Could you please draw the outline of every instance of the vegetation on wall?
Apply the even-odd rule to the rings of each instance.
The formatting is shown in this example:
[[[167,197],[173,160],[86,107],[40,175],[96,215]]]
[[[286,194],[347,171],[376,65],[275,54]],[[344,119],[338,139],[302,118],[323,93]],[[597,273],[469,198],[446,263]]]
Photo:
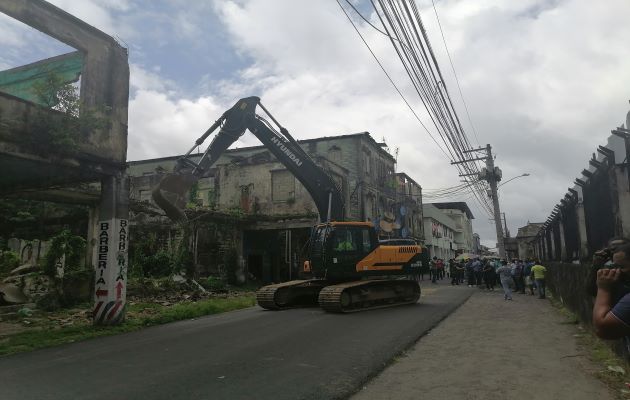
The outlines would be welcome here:
[[[72,234],[69,230],[65,229],[55,236],[50,239],[50,247],[46,255],[46,262],[44,267],[44,271],[48,276],[56,276],[56,263],[65,255],[64,266],[64,271],[79,271],[87,269],[84,262],[83,263],[86,247],[86,240],[79,236]]]
[[[80,145],[88,135],[95,131],[106,127],[108,120],[105,116],[110,111],[109,107],[101,107],[88,109],[82,106],[78,87],[66,83],[61,75],[52,72],[44,79],[33,83],[32,89],[39,102],[55,112],[39,112],[31,114],[28,120],[10,119],[3,119],[0,123],[0,131],[12,133],[14,137],[32,150],[44,155],[57,154],[65,154],[70,155],[76,153]],[[29,134],[24,134],[26,129]]]
[[[75,232],[84,230],[84,224],[87,220],[88,209],[83,206],[58,204],[47,202],[29,200],[14,198],[0,199],[0,240],[6,241],[12,237],[24,239],[44,239],[56,233],[66,225],[77,228]]]
[[[13,251],[7,250],[0,250],[0,276],[6,275],[12,270],[19,266],[19,255]]]

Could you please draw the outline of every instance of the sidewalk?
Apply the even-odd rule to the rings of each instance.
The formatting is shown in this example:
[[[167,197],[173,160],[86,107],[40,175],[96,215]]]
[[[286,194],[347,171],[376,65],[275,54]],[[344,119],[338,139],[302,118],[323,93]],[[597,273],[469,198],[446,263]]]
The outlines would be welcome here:
[[[420,340],[404,355],[387,368],[350,399],[355,400],[417,399],[446,400],[469,399],[526,400],[537,399],[606,400],[615,398],[606,386],[593,376],[598,367],[594,366],[578,349],[573,335],[577,333],[575,326],[562,323],[566,320],[550,305],[549,300],[541,300],[534,296],[514,294],[514,301],[504,301],[502,291],[489,292],[477,291],[456,311]]]

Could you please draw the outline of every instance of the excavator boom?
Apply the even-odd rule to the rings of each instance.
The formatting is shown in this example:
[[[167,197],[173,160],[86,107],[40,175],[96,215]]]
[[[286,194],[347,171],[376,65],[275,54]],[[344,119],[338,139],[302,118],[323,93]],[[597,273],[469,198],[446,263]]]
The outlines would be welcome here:
[[[179,159],[173,172],[165,175],[152,192],[152,196],[157,205],[162,208],[170,219],[176,222],[186,221],[184,210],[188,200],[187,195],[192,186],[214,165],[223,152],[248,130],[253,133],[278,160],[302,183],[313,199],[320,215],[320,220],[343,220],[344,214],[343,196],[340,189],[330,175],[313,161],[286,129],[282,127],[260,102],[259,97],[248,97],[240,100],[228,110],[197,140],[192,148]],[[189,157],[193,150],[202,144],[217,128],[220,128],[197,164]],[[277,124],[278,130],[270,123],[255,113],[258,106]]]

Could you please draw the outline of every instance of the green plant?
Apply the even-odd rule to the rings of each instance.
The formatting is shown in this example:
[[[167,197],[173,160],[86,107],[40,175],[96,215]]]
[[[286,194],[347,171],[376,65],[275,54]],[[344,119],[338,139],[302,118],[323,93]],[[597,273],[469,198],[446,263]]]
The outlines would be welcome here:
[[[5,251],[0,251],[0,275],[3,275],[9,272],[13,269],[18,267],[20,259],[18,254],[12,251],[9,250]]]
[[[65,256],[64,270],[68,271],[75,271],[85,269],[85,265],[83,265],[82,261],[85,254],[86,244],[86,240],[79,236],[74,235],[68,230],[64,230],[57,235],[51,238],[50,247],[46,255],[46,262],[44,271],[48,276],[56,276],[56,265],[58,261]]]
[[[213,291],[223,291],[227,289],[226,282],[223,278],[220,277],[210,276],[203,282],[203,286],[207,289]]]
[[[28,135],[23,135],[28,144],[47,153],[53,152],[65,154],[74,154],[86,136],[92,132],[104,128],[107,120],[101,116],[110,110],[106,107],[99,110],[82,107],[78,88],[70,84],[66,84],[60,74],[50,73],[42,80],[35,83],[32,88],[40,103],[57,112],[39,112],[34,114]]]

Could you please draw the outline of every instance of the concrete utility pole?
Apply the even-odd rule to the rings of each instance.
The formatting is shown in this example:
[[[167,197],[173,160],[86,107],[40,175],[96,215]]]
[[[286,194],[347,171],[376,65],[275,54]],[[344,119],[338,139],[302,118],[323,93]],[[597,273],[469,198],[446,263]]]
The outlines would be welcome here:
[[[500,257],[505,258],[506,256],[504,242],[504,234],[502,225],[501,214],[498,199],[498,187],[497,183],[501,180],[502,176],[501,170],[497,167],[494,166],[494,159],[492,155],[492,149],[489,143],[484,149],[483,147],[476,149],[467,150],[463,153],[486,152],[486,156],[454,162],[451,162],[452,165],[477,161],[482,160],[486,162],[486,167],[478,174],[461,174],[460,176],[465,177],[474,175],[480,180],[486,180],[489,184],[491,189],[488,195],[493,200],[493,210],[497,239],[497,245]]]
[[[486,166],[487,172],[483,178],[489,183],[491,190],[491,196],[493,204],[494,219],[497,238],[497,244],[500,258],[506,258],[504,242],[504,234],[501,222],[501,215],[498,198],[497,183],[501,178],[500,171],[497,167],[495,170],[493,155],[492,157],[491,145],[487,143],[486,150],[487,155],[486,160]]]

